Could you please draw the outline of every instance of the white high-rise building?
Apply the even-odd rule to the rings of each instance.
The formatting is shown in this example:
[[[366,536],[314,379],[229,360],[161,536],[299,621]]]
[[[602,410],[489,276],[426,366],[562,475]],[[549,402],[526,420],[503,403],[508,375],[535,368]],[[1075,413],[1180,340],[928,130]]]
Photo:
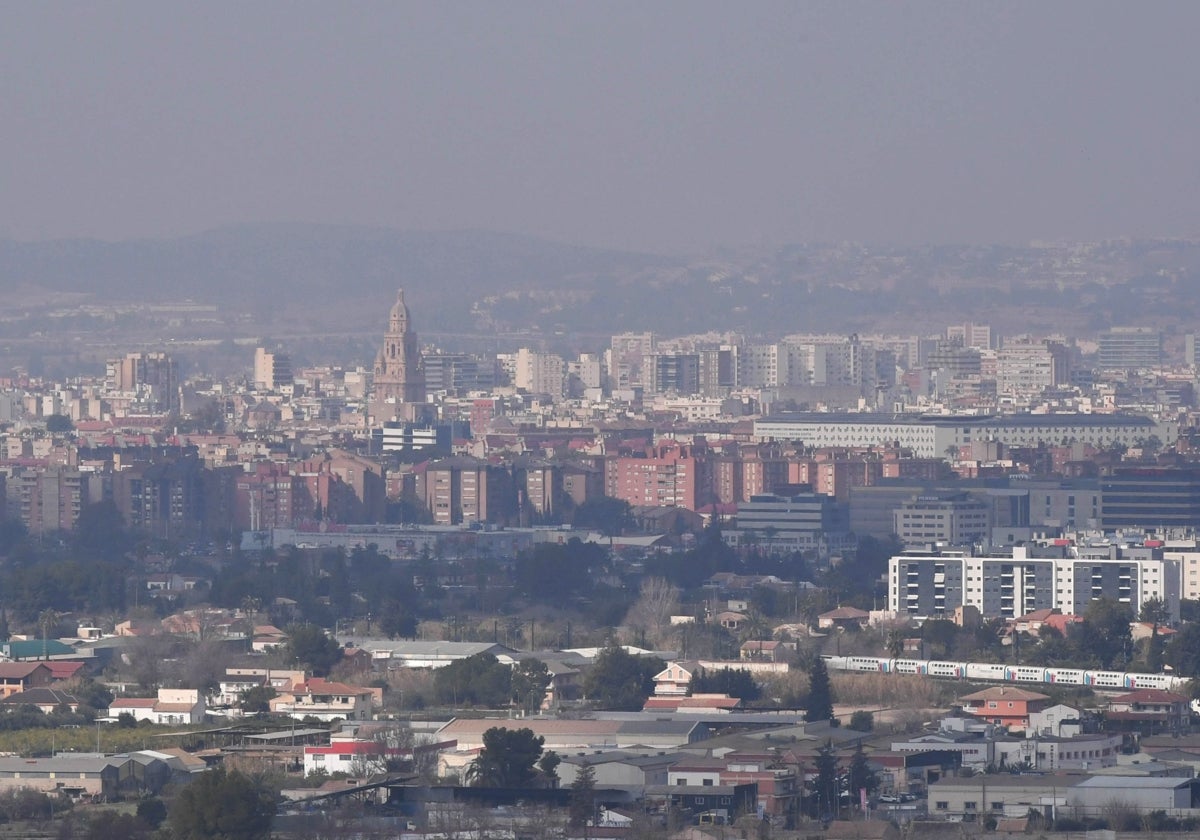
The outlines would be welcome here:
[[[564,359],[560,355],[536,352],[527,348],[520,348],[516,355],[513,383],[518,388],[532,394],[547,394],[557,399],[564,395],[565,374],[566,368]]]
[[[1082,615],[1091,601],[1105,597],[1129,605],[1132,620],[1145,602],[1155,597],[1165,602],[1173,620],[1178,620],[1182,578],[1180,560],[1163,558],[1161,552],[1146,548],[1107,546],[1097,549],[1079,548],[1072,557],[1033,557],[1026,546],[1012,547],[1012,556],[972,556],[964,552],[908,551],[889,560],[888,608],[900,614],[926,618],[949,616],[960,606],[974,606],[984,618],[1016,618],[1039,609],[1057,609],[1064,614]]]

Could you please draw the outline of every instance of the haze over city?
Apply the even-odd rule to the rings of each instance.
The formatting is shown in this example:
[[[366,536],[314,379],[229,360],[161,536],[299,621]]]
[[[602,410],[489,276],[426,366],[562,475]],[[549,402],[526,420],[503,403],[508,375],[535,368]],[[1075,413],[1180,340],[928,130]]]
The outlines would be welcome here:
[[[235,223],[298,221],[421,229],[487,229],[535,235],[562,242],[661,253],[697,253],[718,245],[852,240],[881,243],[990,243],[1195,235],[1200,227],[1194,143],[1198,121],[1193,38],[1200,12],[1193,3],[942,3],[868,4],[768,2],[355,4],[121,2],[101,5],[13,4],[0,35],[1,183],[0,232],[21,241],[89,237],[111,240],[175,237]]]
[[[197,840],[339,837],[685,840],[920,840],[953,836],[1198,836],[1200,811],[1200,216],[1197,186],[1196,4],[912,2],[262,3],[7,4],[0,25],[0,818],[4,836]]]

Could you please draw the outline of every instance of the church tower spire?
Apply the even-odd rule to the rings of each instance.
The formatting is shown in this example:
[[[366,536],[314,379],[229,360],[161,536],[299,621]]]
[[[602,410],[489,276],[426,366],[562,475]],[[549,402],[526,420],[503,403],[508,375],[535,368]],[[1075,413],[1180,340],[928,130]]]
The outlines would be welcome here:
[[[424,368],[416,332],[411,329],[410,314],[404,299],[403,289],[399,289],[389,315],[387,331],[375,361],[371,405],[371,412],[376,423],[399,418],[406,419],[415,412],[411,409],[405,409],[405,405],[422,404],[425,400],[425,387]]]

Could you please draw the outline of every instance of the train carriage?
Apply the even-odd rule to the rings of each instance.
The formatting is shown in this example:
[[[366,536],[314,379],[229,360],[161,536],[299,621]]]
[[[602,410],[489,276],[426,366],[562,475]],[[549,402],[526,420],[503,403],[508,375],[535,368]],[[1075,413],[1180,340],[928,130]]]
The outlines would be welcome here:
[[[1063,668],[1047,668],[1045,671],[1046,677],[1045,682],[1053,684],[1078,685],[1083,685],[1085,680],[1085,671],[1077,669]]]
[[[1125,688],[1127,684],[1126,679],[1126,674],[1122,672],[1096,671],[1086,671],[1084,684],[1096,688]]]
[[[833,670],[884,673],[892,673],[995,682],[1016,682],[1088,686],[1099,689],[1121,690],[1128,689],[1161,689],[1175,691],[1186,691],[1190,681],[1187,677],[1169,674],[1147,674],[1131,672],[1101,671],[1027,665],[1012,666],[996,663],[957,662],[930,660],[892,659],[878,657],[822,655],[828,668]],[[1196,706],[1200,713],[1200,700]]]
[[[1011,679],[1009,666],[993,663],[967,663],[965,670],[966,678],[993,681],[1006,681]]]
[[[1043,683],[1048,682],[1045,668],[1041,666],[1026,666],[1018,665],[1011,669],[1015,677],[1015,681],[1022,682],[1026,682]]]
[[[929,661],[927,673],[931,676],[960,679],[964,677],[966,670],[966,663],[960,662]]]
[[[874,657],[850,656],[845,658],[848,664],[847,670],[867,672],[880,672],[885,673],[890,670],[889,664],[890,660]]]
[[[1151,674],[1129,673],[1126,676],[1126,687],[1132,689],[1158,689],[1169,690],[1177,678],[1166,674]]]

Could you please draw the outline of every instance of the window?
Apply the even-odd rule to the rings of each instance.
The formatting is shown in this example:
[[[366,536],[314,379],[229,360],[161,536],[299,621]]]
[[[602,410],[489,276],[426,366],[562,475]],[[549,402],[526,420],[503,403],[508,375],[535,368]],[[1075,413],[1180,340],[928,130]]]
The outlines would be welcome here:
[[[714,782],[711,778],[706,778],[702,780],[702,786],[713,786]]]
[[[964,810],[969,811],[973,811],[977,810],[977,802],[973,801],[964,801]]]
[[[1004,802],[1000,801],[994,801],[991,806],[993,811],[1002,812],[1005,807]]]
[[[948,810],[949,801],[935,801],[935,810],[944,811]]]

